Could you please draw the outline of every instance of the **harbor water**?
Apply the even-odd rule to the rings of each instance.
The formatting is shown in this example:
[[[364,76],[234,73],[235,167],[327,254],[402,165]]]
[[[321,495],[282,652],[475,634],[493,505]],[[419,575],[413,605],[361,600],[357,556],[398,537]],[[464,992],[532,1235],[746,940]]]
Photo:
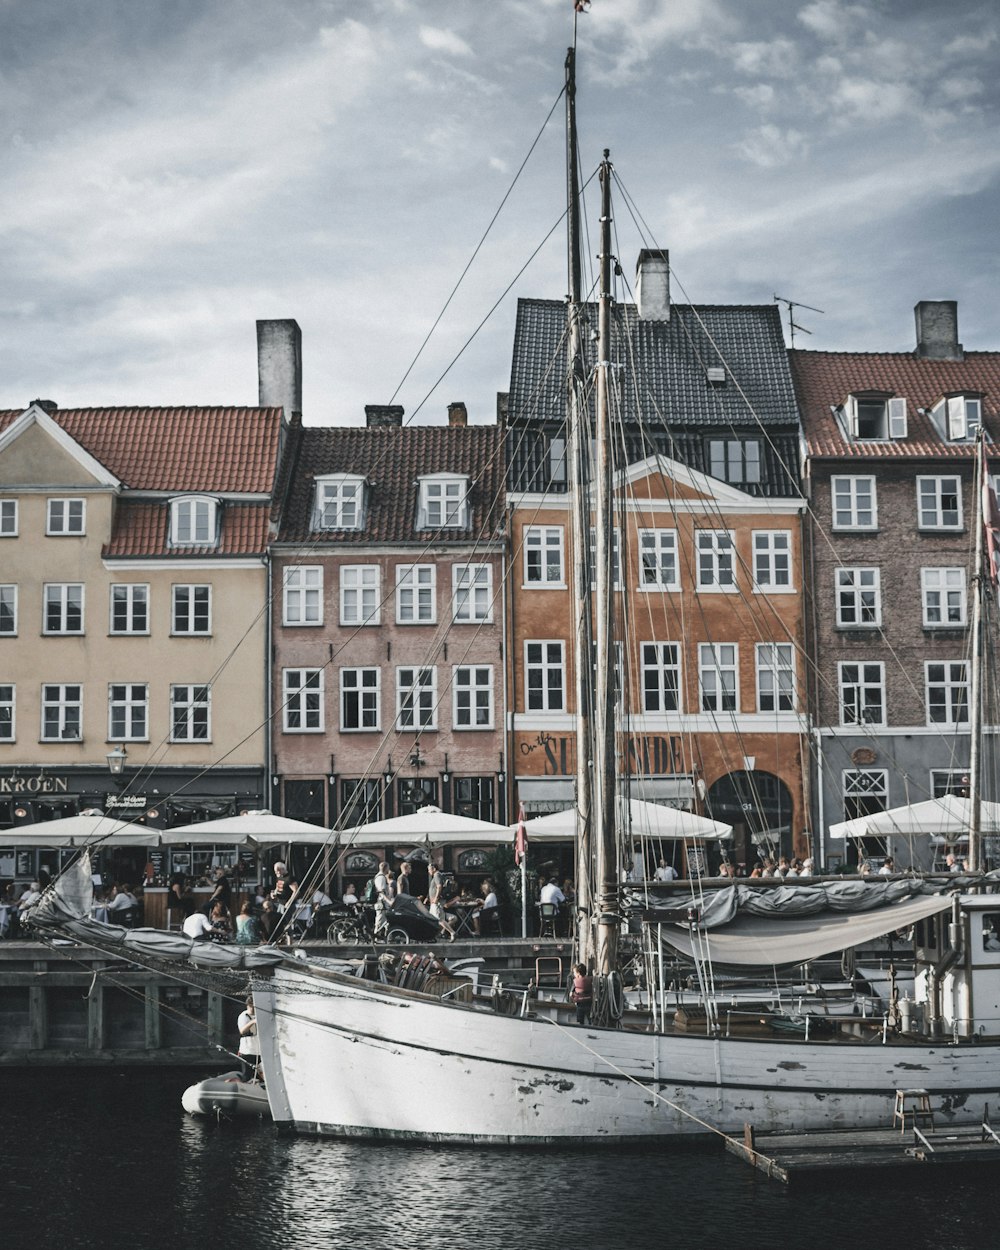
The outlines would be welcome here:
[[[909,1173],[846,1174],[797,1188],[770,1181],[717,1148],[672,1150],[507,1152],[495,1150],[345,1143],[279,1136],[269,1124],[222,1122],[190,1117],[180,1108],[181,1093],[195,1078],[190,1071],[62,1069],[0,1070],[4,1141],[0,1194],[5,1225],[42,1250],[90,1250],[99,1244],[126,1245],[131,1250],[176,1250],[179,1245],[239,1246],[241,1250],[362,1246],[365,1250],[570,1248],[574,1250],[638,1246],[800,1250],[865,1246],[968,1250],[997,1245],[999,1223],[994,1194],[998,1173],[922,1168]],[[433,1091],[414,1089],[414,1098],[433,1097]]]

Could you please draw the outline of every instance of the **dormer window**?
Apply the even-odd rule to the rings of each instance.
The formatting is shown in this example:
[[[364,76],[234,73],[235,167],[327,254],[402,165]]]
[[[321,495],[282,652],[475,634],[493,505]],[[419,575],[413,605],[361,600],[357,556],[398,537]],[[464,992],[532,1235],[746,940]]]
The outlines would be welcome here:
[[[885,393],[866,392],[849,395],[841,410],[848,432],[852,438],[862,441],[883,441],[907,438],[907,402],[905,397],[889,395]]]
[[[218,544],[219,500],[204,496],[186,496],[172,501],[170,519],[170,546],[193,546],[210,547]]]
[[[313,528],[325,530],[360,530],[363,524],[365,479],[361,476],[340,474],[317,478],[315,483],[316,491],[314,509]]]
[[[465,529],[468,525],[468,477],[448,474],[421,478],[419,482],[419,496],[417,529]]]
[[[976,438],[981,427],[982,415],[982,402],[980,396],[962,393],[944,396],[930,412],[943,436],[950,441],[971,441]]]

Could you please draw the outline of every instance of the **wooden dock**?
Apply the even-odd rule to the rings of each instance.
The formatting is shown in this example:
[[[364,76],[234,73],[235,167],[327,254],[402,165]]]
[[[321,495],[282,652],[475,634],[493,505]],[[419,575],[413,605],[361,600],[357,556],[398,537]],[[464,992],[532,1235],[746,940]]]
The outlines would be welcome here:
[[[762,1171],[768,1176],[784,1183],[837,1171],[880,1168],[906,1168],[929,1164],[1000,1164],[1000,1136],[990,1124],[987,1109],[982,1123],[944,1128],[912,1127],[903,1132],[898,1128],[755,1134],[751,1126],[746,1126],[743,1140],[733,1137],[726,1138],[727,1151]]]

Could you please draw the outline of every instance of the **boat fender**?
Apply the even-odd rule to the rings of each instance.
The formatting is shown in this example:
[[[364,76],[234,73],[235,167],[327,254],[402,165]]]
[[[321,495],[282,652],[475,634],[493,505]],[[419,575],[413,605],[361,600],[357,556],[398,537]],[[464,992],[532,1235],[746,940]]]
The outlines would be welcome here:
[[[624,1007],[624,989],[621,974],[617,970],[610,972],[607,978],[607,997],[608,1011],[610,1018],[617,1021],[622,1018]]]

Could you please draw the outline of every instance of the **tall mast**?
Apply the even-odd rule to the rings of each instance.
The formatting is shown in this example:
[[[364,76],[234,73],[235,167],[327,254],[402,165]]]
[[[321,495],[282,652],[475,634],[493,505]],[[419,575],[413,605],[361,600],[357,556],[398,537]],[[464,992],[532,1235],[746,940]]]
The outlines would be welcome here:
[[[612,303],[611,162],[606,148],[601,165],[600,300],[599,304],[595,454],[596,459],[595,542],[596,587],[595,600],[596,636],[596,668],[594,714],[594,854],[599,903],[596,944],[596,969],[606,975],[617,967],[618,858],[615,826],[617,778],[616,741],[614,710],[615,651],[613,609],[614,586],[611,437],[610,430],[611,317]]]
[[[578,833],[576,848],[577,931],[580,959],[588,964],[592,954],[591,893],[592,851],[592,683],[590,657],[592,653],[591,596],[587,554],[589,545],[589,513],[585,459],[589,447],[582,326],[579,191],[575,102],[575,49],[570,47],[566,59],[567,216],[568,228],[567,381],[567,450],[570,498],[572,506],[571,535],[572,579],[574,594],[574,638],[576,725],[576,798]]]
[[[978,437],[974,487],[975,549],[973,571],[973,601],[970,697],[970,760],[969,783],[970,815],[969,841],[966,866],[969,871],[977,871],[980,865],[981,791],[981,758],[980,751],[982,728],[982,690],[981,671],[982,665],[983,597],[986,592],[984,567],[985,516],[983,502],[985,480],[985,449],[983,432]]]

